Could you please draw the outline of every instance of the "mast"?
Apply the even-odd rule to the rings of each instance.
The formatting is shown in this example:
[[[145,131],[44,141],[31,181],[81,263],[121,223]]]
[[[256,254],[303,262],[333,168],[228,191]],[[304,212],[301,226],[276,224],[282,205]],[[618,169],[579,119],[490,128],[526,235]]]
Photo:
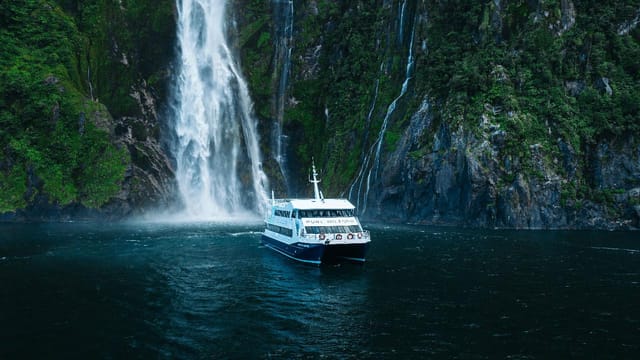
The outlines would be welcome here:
[[[312,181],[310,178],[309,182],[313,183],[314,189],[314,196],[316,200],[323,200],[322,195],[319,189],[318,183],[321,181],[317,179],[317,174],[315,166],[315,162],[312,158],[312,173],[313,177]]]

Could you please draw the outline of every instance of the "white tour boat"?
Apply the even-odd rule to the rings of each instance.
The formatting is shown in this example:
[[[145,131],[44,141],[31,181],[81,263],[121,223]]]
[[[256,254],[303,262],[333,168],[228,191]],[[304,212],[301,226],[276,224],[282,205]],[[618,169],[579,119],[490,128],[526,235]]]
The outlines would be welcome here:
[[[293,259],[306,263],[318,265],[325,262],[332,262],[338,260],[348,260],[358,262],[364,262],[370,239],[370,233],[363,229],[355,213],[355,206],[346,199],[324,199],[318,185],[317,172],[313,163],[312,169],[314,192],[314,199],[275,199],[272,193],[272,205],[265,218],[266,227],[262,236],[262,242],[265,246]]]

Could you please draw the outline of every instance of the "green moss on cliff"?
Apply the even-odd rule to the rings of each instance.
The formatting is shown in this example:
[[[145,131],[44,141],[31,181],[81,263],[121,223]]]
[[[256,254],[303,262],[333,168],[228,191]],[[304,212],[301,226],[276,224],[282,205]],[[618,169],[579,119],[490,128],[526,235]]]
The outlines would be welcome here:
[[[522,146],[540,143],[550,150],[557,137],[565,138],[579,152],[585,143],[594,143],[600,139],[640,133],[638,105],[640,92],[636,58],[640,50],[637,28],[630,36],[617,34],[620,24],[637,11],[637,2],[630,1],[607,4],[584,1],[574,1],[576,12],[575,24],[561,18],[560,3],[544,3],[541,8],[529,7],[526,2],[510,3],[498,12],[490,3],[433,3],[427,35],[430,53],[419,59],[418,86],[420,92],[427,92],[448,101],[449,107],[441,110],[451,122],[460,112],[470,128],[476,126],[480,115],[488,107],[499,110],[496,118],[509,130],[509,137]],[[502,21],[487,25],[488,13]],[[608,94],[602,81],[610,82],[613,92]]]
[[[93,1],[83,0],[58,0],[62,7],[74,22],[84,41],[82,51],[76,55],[77,70],[82,81],[78,86],[89,96],[105,104],[114,117],[141,115],[139,107],[131,95],[133,89],[139,87],[142,80],[161,98],[165,97],[167,88],[165,71],[166,65],[173,56],[175,40],[175,9],[173,0],[124,0],[120,1],[104,0]]]
[[[68,15],[53,1],[22,0],[1,3],[0,8],[0,120],[0,145],[3,155],[0,159],[0,188],[3,194],[0,198],[0,213],[26,207],[38,195],[47,196],[50,201],[62,205],[79,202],[88,207],[99,207],[118,192],[129,160],[126,152],[111,143],[109,133],[94,124],[94,110],[102,105],[89,100],[81,78],[80,71],[86,40],[76,27],[72,17]]]
[[[412,50],[415,60],[408,89],[390,118],[382,144],[383,157],[395,149],[404,134],[412,113],[423,99],[429,98],[433,119],[430,128],[409,151],[409,158],[418,160],[429,155],[435,134],[429,132],[443,124],[453,129],[462,129],[479,137],[490,136],[490,131],[500,130],[495,156],[497,164],[510,163],[509,167],[495,169],[500,183],[511,184],[518,175],[533,179],[553,173],[578,186],[563,190],[563,203],[575,205],[587,200],[599,202],[607,197],[589,197],[589,153],[595,145],[629,137],[640,138],[640,27],[630,26],[640,10],[635,0],[606,3],[590,0],[554,1],[439,1],[407,2],[375,0],[341,1],[295,1],[295,19],[291,79],[284,123],[296,163],[303,172],[292,176],[304,179],[312,155],[323,172],[325,193],[334,194],[344,192],[377,138],[389,105],[399,94],[405,75],[411,33],[416,37]],[[259,113],[263,120],[272,118],[271,95],[276,88],[266,80],[272,75],[273,44],[268,45],[273,24],[263,19],[260,12],[269,11],[267,2],[237,1],[252,4],[255,13],[248,14],[255,24],[247,27],[243,51],[243,59]],[[574,171],[566,171],[562,151],[569,152]],[[560,144],[567,144],[568,150],[560,150]]]
[[[255,104],[255,110],[261,121],[263,130],[269,120],[273,117],[270,100],[274,89],[272,72],[273,56],[272,19],[269,3],[264,1],[252,0],[235,0],[233,9],[239,10],[233,14],[242,24],[237,35],[242,57],[243,74],[247,79],[252,99]]]

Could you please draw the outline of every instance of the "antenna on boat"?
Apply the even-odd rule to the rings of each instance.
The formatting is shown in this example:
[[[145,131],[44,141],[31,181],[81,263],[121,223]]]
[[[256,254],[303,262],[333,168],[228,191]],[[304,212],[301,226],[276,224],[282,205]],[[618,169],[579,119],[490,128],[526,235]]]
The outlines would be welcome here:
[[[318,184],[321,181],[317,179],[317,174],[318,176],[315,166],[315,161],[313,157],[312,159],[312,173],[313,177],[312,181],[311,178],[309,181],[314,184],[314,196],[316,200],[324,200],[321,192],[319,189]]]

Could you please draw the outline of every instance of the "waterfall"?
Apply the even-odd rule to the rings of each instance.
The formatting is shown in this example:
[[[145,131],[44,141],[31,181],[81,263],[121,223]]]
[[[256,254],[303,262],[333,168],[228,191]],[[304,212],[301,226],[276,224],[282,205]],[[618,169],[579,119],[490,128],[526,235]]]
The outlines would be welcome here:
[[[377,179],[377,173],[378,171],[383,140],[387,129],[389,119],[395,110],[398,102],[405,94],[408,88],[408,83],[412,76],[411,77],[414,62],[413,55],[414,31],[412,31],[410,44],[409,47],[409,51],[405,73],[405,79],[402,85],[400,94],[391,103],[388,108],[377,140],[376,139],[377,145],[375,154],[374,167],[371,169],[374,170],[374,179]]]
[[[359,170],[358,174],[355,179],[350,188],[348,198],[353,200],[353,192],[357,185],[356,199],[355,197],[356,209],[360,209],[362,214],[366,208],[365,205],[362,210],[360,207],[360,200],[361,196],[364,177],[364,174],[369,165],[370,157],[373,151],[373,146],[368,153],[363,153],[361,161],[361,166]],[[368,138],[368,134],[371,120],[375,106],[377,101],[379,88],[379,79],[376,79],[373,100],[369,111],[367,116],[365,136],[364,137],[364,142],[366,142]]]
[[[262,168],[255,120],[252,115],[252,105],[247,87],[226,38],[225,15],[225,0],[176,0],[178,14],[179,75],[174,89],[173,152],[176,163],[176,178],[186,217],[205,219],[237,215],[250,211],[263,211],[269,202],[266,192],[267,180]]]
[[[398,29],[398,40],[399,44],[403,44],[404,32],[404,20],[406,8],[406,0],[403,0],[399,5],[399,11],[400,17]]]
[[[349,199],[353,200],[352,195],[354,189],[357,183],[356,206],[359,210],[361,215],[365,213],[370,189],[371,181],[377,179],[380,163],[380,157],[384,138],[388,125],[389,121],[397,106],[398,101],[405,95],[408,89],[408,83],[412,77],[414,62],[413,50],[415,33],[415,25],[416,21],[414,21],[411,31],[411,37],[408,51],[407,62],[405,70],[405,78],[402,85],[400,93],[388,106],[384,119],[376,140],[373,144],[369,151],[364,157],[359,172],[350,188],[349,195]],[[377,98],[378,88],[378,81],[376,81],[376,86],[374,100],[368,116],[369,121]],[[400,13],[400,23],[404,25],[404,18],[405,4],[403,3]],[[362,184],[365,179],[364,173],[369,169],[366,178],[366,183]],[[373,156],[371,168],[368,166],[371,162],[371,156]],[[364,194],[362,194],[362,188],[364,184]],[[360,199],[362,199],[362,207],[360,207]],[[399,31],[402,32],[402,26]]]
[[[287,171],[287,159],[286,154],[287,138],[283,131],[284,110],[286,101],[287,90],[291,61],[293,30],[293,17],[294,7],[293,0],[273,0],[274,12],[274,21],[276,25],[275,34],[276,32],[275,53],[276,65],[274,71],[279,71],[279,79],[277,92],[274,95],[275,111],[276,119],[273,129],[274,157],[283,176],[286,189],[288,193],[290,190]]]

